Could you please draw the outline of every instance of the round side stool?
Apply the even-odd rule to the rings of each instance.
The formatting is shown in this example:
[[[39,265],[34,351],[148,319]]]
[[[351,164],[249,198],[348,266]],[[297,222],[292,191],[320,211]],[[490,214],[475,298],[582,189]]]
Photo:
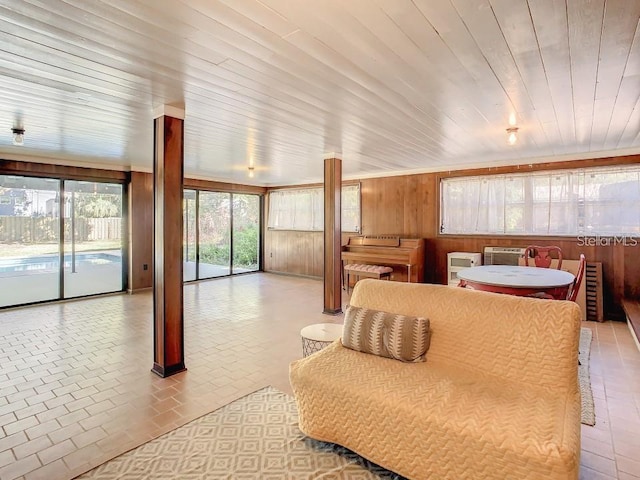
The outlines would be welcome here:
[[[306,357],[320,350],[342,336],[343,324],[321,323],[319,324],[314,324],[303,328],[300,333],[302,340],[302,344],[303,356]]]

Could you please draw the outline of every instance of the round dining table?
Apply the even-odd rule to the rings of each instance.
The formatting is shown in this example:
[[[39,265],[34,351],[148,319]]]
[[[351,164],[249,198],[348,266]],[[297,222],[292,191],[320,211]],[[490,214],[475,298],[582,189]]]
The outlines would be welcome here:
[[[569,289],[575,279],[574,275],[566,271],[554,269],[523,266],[499,265],[484,265],[461,270],[456,274],[460,281],[459,286],[484,291],[522,296],[529,296],[561,300],[566,300]]]

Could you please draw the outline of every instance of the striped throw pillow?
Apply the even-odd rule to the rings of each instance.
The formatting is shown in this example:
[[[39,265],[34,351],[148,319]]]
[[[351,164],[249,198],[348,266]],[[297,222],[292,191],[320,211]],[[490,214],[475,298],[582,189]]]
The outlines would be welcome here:
[[[430,338],[429,320],[422,317],[414,317],[357,307],[349,306],[346,311],[342,338],[342,344],[346,347],[358,351],[372,354],[407,362],[425,362],[425,354],[429,346]]]

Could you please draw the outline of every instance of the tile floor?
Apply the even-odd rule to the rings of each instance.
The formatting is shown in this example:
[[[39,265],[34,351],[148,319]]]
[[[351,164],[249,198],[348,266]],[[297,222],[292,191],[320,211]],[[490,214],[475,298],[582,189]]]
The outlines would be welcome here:
[[[322,281],[269,274],[253,274],[185,286],[185,343],[187,371],[163,380],[150,372],[152,361],[151,294],[120,295],[10,310],[0,312],[0,480],[21,479],[68,479],[129,449],[268,384],[291,394],[287,376],[289,362],[301,356],[300,328],[315,322],[340,322],[342,318],[322,315]],[[640,479],[640,355],[624,323],[585,324],[594,330],[591,367],[597,422],[595,427],[582,426],[582,479]]]

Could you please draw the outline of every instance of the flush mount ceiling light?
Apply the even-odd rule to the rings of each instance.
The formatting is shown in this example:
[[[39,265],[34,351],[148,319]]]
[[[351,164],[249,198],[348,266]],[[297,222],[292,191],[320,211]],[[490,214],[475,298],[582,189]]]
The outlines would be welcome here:
[[[13,136],[13,144],[17,146],[23,146],[24,144],[24,136],[25,130],[21,128],[12,128]]]
[[[511,127],[506,129],[506,131],[508,135],[508,144],[511,145],[515,145],[517,141],[517,137],[518,127]]]

